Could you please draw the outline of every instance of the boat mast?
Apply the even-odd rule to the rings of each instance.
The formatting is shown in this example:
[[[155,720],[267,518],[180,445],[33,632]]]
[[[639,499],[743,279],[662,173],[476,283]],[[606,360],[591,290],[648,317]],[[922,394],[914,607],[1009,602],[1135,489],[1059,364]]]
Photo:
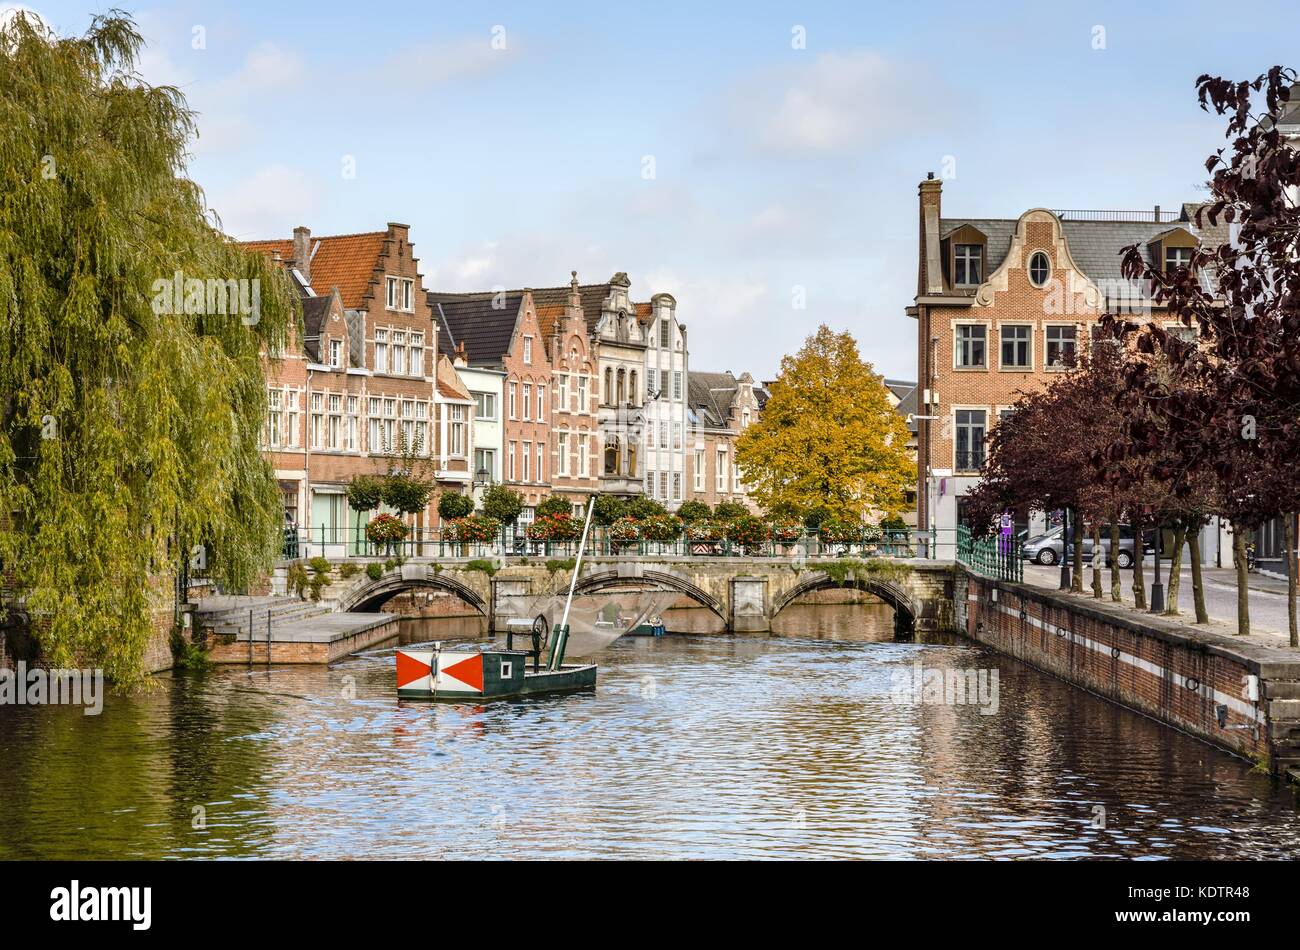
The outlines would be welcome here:
[[[580,570],[594,510],[595,494],[591,494],[588,499],[586,516],[582,536],[572,572],[568,594],[560,625],[555,629],[555,640],[548,668],[552,670],[559,670],[562,664],[568,635],[568,619],[577,579]]]

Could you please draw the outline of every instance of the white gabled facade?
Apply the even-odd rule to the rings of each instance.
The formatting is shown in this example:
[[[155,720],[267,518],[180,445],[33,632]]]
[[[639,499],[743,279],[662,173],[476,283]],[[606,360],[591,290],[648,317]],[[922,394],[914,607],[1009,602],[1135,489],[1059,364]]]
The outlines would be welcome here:
[[[687,413],[689,357],[686,328],[677,318],[675,298],[666,293],[659,293],[651,299],[651,319],[647,327],[647,347],[645,353],[645,424],[643,432],[643,448],[646,495],[662,503],[670,510],[676,510],[689,495],[686,460],[688,436]]]

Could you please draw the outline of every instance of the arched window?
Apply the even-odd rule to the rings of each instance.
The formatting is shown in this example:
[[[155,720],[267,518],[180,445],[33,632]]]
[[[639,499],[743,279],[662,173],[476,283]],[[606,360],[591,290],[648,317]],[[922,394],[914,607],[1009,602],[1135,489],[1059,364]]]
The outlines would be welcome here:
[[[614,403],[613,378],[613,373],[612,368],[607,367],[604,374],[604,403],[610,405]]]
[[[620,368],[617,373],[617,394],[616,405],[623,405],[626,401],[626,386],[625,373],[624,369]]]
[[[634,370],[629,374],[628,394],[629,402],[634,406],[639,406],[640,402],[638,384],[638,373]]]
[[[619,441],[617,436],[611,436],[606,443],[605,448],[605,460],[604,467],[606,475],[614,475],[619,474],[619,468],[620,448]]]

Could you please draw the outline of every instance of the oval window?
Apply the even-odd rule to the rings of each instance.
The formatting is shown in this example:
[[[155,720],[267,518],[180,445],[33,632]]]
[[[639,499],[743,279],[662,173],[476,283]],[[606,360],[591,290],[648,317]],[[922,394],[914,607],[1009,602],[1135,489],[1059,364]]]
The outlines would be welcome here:
[[[1029,264],[1029,276],[1032,283],[1038,287],[1044,286],[1048,281],[1050,274],[1050,261],[1045,253],[1038,251],[1031,256]]]

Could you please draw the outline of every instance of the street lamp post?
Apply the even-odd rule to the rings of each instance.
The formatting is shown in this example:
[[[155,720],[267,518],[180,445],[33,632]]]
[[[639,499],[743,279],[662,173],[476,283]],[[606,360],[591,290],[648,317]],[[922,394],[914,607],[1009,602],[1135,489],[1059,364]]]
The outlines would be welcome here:
[[[1158,521],[1155,528],[1154,559],[1154,577],[1151,589],[1150,606],[1150,613],[1162,613],[1165,607],[1164,602],[1164,588],[1161,582],[1161,569],[1160,562],[1161,556],[1162,524]]]
[[[1071,587],[1070,546],[1072,539],[1073,522],[1070,516],[1070,510],[1067,505],[1063,509],[1062,538],[1062,554],[1060,566],[1059,589],[1067,592]]]

